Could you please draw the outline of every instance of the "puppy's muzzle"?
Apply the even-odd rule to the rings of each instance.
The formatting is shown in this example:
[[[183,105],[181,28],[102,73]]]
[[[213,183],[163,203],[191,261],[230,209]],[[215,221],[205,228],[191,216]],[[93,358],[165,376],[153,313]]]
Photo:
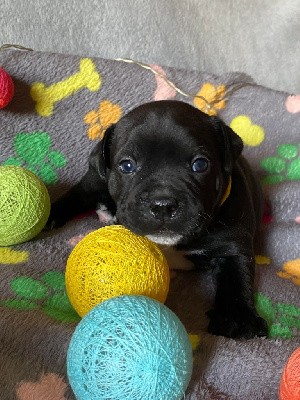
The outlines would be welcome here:
[[[150,213],[154,218],[158,220],[163,221],[169,220],[175,217],[178,211],[179,205],[178,201],[173,197],[169,197],[163,196],[165,197],[156,197],[151,199],[149,205],[149,209]]]

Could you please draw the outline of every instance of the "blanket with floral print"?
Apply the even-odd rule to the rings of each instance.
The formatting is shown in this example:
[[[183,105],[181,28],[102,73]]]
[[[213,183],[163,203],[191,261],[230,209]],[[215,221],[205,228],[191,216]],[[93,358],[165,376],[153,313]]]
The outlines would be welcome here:
[[[210,273],[180,272],[174,274],[166,304],[179,316],[191,337],[194,351],[193,375],[185,396],[187,400],[239,399],[244,400],[258,399],[276,400],[283,367],[290,355],[300,344],[300,206],[300,96],[275,91],[256,85],[250,77],[240,73],[231,73],[216,77],[209,73],[181,70],[120,60],[110,60],[46,53],[5,50],[0,53],[0,65],[12,76],[16,92],[9,105],[0,111],[0,165],[21,165],[38,175],[47,186],[52,200],[56,199],[80,178],[86,170],[89,153],[97,140],[101,139],[106,128],[134,107],[148,101],[172,98],[188,102],[211,115],[219,115],[243,139],[245,156],[259,175],[264,186],[267,201],[265,214],[261,229],[261,241],[256,251],[256,305],[259,312],[268,322],[269,337],[250,340],[234,340],[209,335],[206,330],[208,322],[205,313],[211,305],[214,288]],[[0,249],[0,398],[4,400],[75,400],[66,375],[66,355],[70,338],[80,318],[71,306],[65,291],[64,271],[67,258],[76,243],[85,235],[102,224],[94,214],[78,217],[59,230],[43,232],[29,242]]]

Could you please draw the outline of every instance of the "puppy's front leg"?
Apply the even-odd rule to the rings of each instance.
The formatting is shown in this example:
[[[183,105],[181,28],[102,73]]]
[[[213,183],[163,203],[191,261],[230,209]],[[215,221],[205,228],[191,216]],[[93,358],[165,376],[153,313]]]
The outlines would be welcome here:
[[[234,338],[252,338],[256,336],[267,336],[267,324],[257,313],[255,309],[253,295],[253,283],[255,263],[252,255],[236,255],[216,258],[212,259],[212,265],[215,271],[217,280],[217,288],[215,302],[215,308],[207,313],[210,318],[208,331],[213,334]]]
[[[79,214],[95,209],[98,203],[102,203],[107,211],[114,215],[115,213],[115,205],[108,192],[107,186],[95,171],[90,168],[89,170],[79,183],[73,187],[63,196],[52,205],[50,215],[47,224],[48,228],[56,228],[62,226],[69,220]]]

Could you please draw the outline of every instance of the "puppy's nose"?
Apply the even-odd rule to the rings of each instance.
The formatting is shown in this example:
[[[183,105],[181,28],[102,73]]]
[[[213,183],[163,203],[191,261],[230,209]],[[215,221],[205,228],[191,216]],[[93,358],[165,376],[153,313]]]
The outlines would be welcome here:
[[[157,219],[161,220],[168,219],[174,217],[178,209],[178,202],[175,198],[171,197],[158,197],[160,198],[155,198],[151,200],[150,205],[150,211],[153,216]]]

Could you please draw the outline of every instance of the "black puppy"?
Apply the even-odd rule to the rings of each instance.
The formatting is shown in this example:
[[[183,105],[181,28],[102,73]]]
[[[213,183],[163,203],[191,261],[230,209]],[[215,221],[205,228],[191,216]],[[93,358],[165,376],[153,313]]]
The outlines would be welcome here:
[[[101,209],[108,210],[115,218],[118,224],[122,224],[138,234],[145,235],[161,245],[172,246],[186,256],[186,262],[181,265],[178,257],[175,267],[210,265],[215,272],[217,280],[215,307],[208,313],[210,320],[208,331],[219,335],[248,338],[267,335],[267,326],[264,320],[257,315],[253,301],[254,256],[253,239],[262,214],[262,196],[261,189],[245,160],[240,156],[243,146],[241,139],[217,117],[210,117],[188,104],[177,101],[159,101],[142,105],[125,115],[118,123],[107,130],[104,139],[97,144],[90,157],[89,170],[80,182],[52,206],[49,225],[60,226],[77,214],[96,207],[100,203]]]

